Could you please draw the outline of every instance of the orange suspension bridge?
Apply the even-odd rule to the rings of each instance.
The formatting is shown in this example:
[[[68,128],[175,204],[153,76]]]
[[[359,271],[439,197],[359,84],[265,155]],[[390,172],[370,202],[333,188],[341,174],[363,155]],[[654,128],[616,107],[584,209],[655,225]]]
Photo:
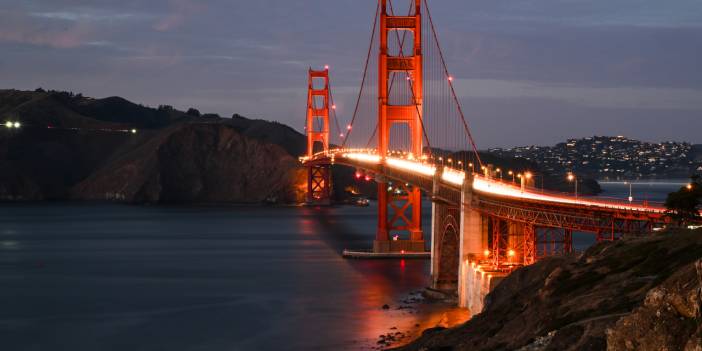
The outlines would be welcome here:
[[[372,178],[377,183],[378,217],[373,253],[385,255],[426,252],[425,238],[430,237],[432,283],[435,288],[457,293],[460,305],[479,310],[484,296],[501,276],[518,266],[531,264],[543,257],[572,252],[572,231],[592,232],[598,241],[615,239],[626,234],[642,234],[651,232],[655,224],[667,222],[666,209],[659,205],[629,201],[607,201],[535,190],[528,172],[520,178],[520,185],[497,179],[491,166],[483,164],[455,90],[426,0],[409,0],[408,8],[395,8],[391,0],[378,0],[358,96],[350,123],[343,127],[339,124],[329,82],[329,69],[309,72],[306,132],[308,139],[307,154],[300,158],[308,170],[308,204],[329,204],[331,194],[331,167],[335,164],[355,167],[357,175]],[[431,234],[423,233],[421,219],[422,193],[432,202]]]

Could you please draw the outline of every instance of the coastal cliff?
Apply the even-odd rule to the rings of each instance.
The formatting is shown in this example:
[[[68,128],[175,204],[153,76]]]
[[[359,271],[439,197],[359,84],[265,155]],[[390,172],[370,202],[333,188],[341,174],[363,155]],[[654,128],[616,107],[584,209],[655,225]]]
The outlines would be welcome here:
[[[702,230],[665,233],[646,238],[627,238],[611,243],[601,243],[592,247],[579,257],[573,256],[548,258],[514,272],[506,278],[487,296],[483,311],[464,324],[450,329],[427,329],[419,339],[398,350],[513,350],[530,351],[563,350],[668,350],[702,351]]]

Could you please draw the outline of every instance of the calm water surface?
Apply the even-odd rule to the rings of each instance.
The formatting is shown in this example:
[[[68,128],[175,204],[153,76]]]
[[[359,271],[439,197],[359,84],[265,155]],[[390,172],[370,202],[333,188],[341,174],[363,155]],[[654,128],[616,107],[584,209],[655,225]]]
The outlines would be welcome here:
[[[371,244],[375,226],[375,207],[300,208],[200,207],[146,207],[111,205],[55,204],[7,205],[0,205],[0,345],[2,350],[274,350],[366,349],[374,346],[378,337],[394,326],[406,330],[447,318],[440,308],[414,311],[379,308],[385,303],[392,305],[429,284],[429,262],[425,260],[345,260],[339,254],[345,248],[368,248]],[[651,201],[664,199],[666,192],[676,190],[684,181],[634,187],[634,192],[646,193]],[[627,197],[629,186],[622,183],[604,183],[605,196]],[[577,235],[574,243],[581,248],[591,244],[592,235]],[[425,229],[428,234],[428,210],[425,206]]]
[[[104,205],[48,204],[44,205],[0,205],[0,341],[2,350],[281,350],[366,349],[375,344],[379,334],[387,333],[391,327],[410,328],[436,311],[381,310],[383,303],[393,305],[429,283],[428,260],[347,260],[339,257],[343,248],[367,248],[371,245],[375,226],[375,208],[340,207],[327,209],[229,207],[172,208]]]

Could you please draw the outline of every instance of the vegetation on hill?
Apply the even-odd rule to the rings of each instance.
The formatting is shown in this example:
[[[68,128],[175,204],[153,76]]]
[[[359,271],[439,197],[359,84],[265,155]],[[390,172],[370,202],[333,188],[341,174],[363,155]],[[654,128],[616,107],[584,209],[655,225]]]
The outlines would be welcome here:
[[[680,222],[686,222],[700,219],[700,210],[702,210],[702,177],[696,175],[691,178],[691,182],[681,187],[678,191],[670,193],[667,198],[665,204],[672,217]]]

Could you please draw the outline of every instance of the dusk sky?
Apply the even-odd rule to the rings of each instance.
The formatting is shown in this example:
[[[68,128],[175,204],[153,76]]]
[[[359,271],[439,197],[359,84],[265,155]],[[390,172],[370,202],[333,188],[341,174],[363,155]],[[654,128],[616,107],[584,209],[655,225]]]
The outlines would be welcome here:
[[[229,117],[235,112],[248,117],[281,121],[303,131],[306,98],[307,67],[330,66],[341,121],[349,119],[360,80],[376,2],[372,0],[297,1],[283,0],[152,0],[148,1],[122,0],[0,0],[0,88],[69,90],[96,97],[119,96],[148,105],[170,104],[182,110],[193,106],[204,112],[214,112]],[[649,141],[674,140],[702,143],[702,0],[428,0],[460,99],[480,148],[534,144],[547,146],[571,137],[620,134]]]

